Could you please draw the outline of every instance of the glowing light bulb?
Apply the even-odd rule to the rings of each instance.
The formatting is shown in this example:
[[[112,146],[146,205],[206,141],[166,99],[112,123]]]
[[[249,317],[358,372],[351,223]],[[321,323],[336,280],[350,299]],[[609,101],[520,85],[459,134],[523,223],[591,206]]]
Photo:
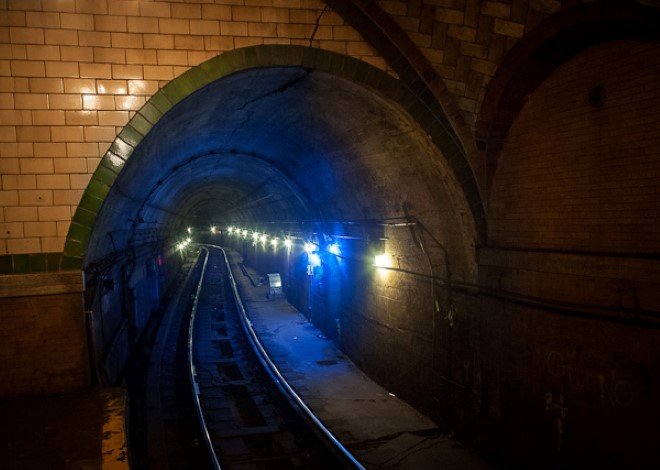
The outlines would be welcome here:
[[[255,232],[252,233],[252,239],[256,241],[258,239],[259,235],[259,233],[255,231]]]
[[[261,235],[260,239],[261,243],[266,243],[267,237],[264,233],[263,235]]]
[[[187,229],[188,234],[191,234],[192,233],[192,229],[193,228],[189,227]]]
[[[304,250],[309,254],[313,253],[316,249],[316,245],[310,242],[306,242],[304,246]]]
[[[227,230],[229,234],[232,234],[234,229],[231,225]]]
[[[210,232],[213,234],[217,233],[216,232],[216,228],[215,226],[211,226],[210,228]]]
[[[388,268],[392,267],[392,259],[390,254],[388,253],[384,253],[375,256],[375,260],[374,265],[379,268]]]
[[[311,253],[309,254],[308,255],[309,263],[312,267],[316,267],[321,265],[321,261],[320,256],[316,253]]]
[[[284,244],[286,247],[286,248],[290,249],[292,246],[292,240],[288,238],[286,240],[285,238]]]
[[[335,243],[331,243],[333,244],[328,245],[327,250],[334,255],[339,255],[341,251],[339,245]]]
[[[273,248],[276,248],[278,244],[278,239],[279,238],[275,237],[271,240],[271,246],[272,244]]]
[[[244,229],[242,232],[243,239],[244,238],[246,238],[248,233],[248,230]]]

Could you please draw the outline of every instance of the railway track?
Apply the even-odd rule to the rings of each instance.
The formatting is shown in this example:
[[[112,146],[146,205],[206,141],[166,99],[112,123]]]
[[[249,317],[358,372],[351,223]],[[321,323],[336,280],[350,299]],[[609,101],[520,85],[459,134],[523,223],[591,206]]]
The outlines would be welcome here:
[[[201,246],[203,262],[194,297],[188,331],[188,347],[189,375],[193,399],[202,437],[213,468],[232,469],[283,469],[312,468],[316,470],[346,468],[363,468],[320,422],[286,382],[264,350],[247,317],[224,250],[214,245]]]

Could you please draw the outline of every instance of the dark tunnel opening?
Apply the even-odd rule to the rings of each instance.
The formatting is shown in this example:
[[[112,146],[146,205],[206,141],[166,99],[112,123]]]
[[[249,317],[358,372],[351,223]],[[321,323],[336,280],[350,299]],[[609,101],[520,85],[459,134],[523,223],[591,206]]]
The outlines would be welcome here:
[[[442,155],[422,128],[400,107],[374,91],[329,74],[296,67],[251,69],[213,82],[177,104],[150,131],[121,170],[98,215],[85,257],[88,285],[106,285],[106,289],[88,289],[88,310],[95,312],[91,334],[98,381],[112,383],[122,379],[122,367],[183,261],[176,244],[189,237],[195,241],[219,241],[236,249],[259,273],[280,272],[288,299],[334,341],[369,375],[435,418],[450,414],[451,398],[438,407],[451,379],[442,382],[433,371],[441,367],[451,370],[451,359],[439,346],[451,340],[451,331],[440,324],[438,317],[451,317],[457,310],[472,309],[473,299],[436,285],[432,277],[476,283],[475,225],[461,187]],[[385,274],[374,268],[374,256],[387,252],[393,272]],[[266,245],[252,239],[254,232],[270,236]],[[229,226],[249,231],[238,236],[226,233]],[[211,225],[223,233],[222,237],[209,234]],[[313,249],[305,251],[306,242],[313,242]],[[272,237],[278,237],[278,246],[271,246]]]

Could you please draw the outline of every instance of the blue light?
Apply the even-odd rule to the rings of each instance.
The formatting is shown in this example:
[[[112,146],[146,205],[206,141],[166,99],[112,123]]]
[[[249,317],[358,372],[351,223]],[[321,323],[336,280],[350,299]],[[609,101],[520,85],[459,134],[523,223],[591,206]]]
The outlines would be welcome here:
[[[304,246],[304,250],[309,254],[313,253],[317,249],[316,245],[310,242],[306,242]]]
[[[321,261],[320,256],[316,253],[308,253],[308,257],[310,266],[314,267],[319,266],[321,265]]]
[[[334,255],[339,255],[341,252],[339,245],[337,243],[333,243],[329,245],[328,244],[327,251]]]

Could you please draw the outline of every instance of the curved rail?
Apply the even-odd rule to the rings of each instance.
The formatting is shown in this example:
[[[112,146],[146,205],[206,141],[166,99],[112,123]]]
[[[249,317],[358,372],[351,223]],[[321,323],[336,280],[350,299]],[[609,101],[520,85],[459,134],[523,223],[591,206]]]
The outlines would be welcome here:
[[[299,413],[315,430],[326,446],[338,456],[347,468],[364,470],[363,466],[325,426],[315,415],[285,379],[269,356],[254,330],[248,317],[238,290],[226,252],[221,246],[209,244],[207,246],[218,249],[222,252],[227,268],[233,295],[244,330],[260,361],[275,384]],[[204,434],[209,435],[206,429]]]
[[[187,353],[188,357],[189,375],[195,408],[197,416],[202,432],[202,436],[213,466],[214,470],[220,470],[221,468],[213,445],[209,434],[207,425],[203,414],[199,397],[199,388],[197,378],[196,370],[193,359],[193,335],[196,312],[200,294],[209,257],[209,250],[204,247],[199,247],[206,252],[205,257],[200,276],[200,279],[195,293],[191,312],[188,335],[188,349]]]

